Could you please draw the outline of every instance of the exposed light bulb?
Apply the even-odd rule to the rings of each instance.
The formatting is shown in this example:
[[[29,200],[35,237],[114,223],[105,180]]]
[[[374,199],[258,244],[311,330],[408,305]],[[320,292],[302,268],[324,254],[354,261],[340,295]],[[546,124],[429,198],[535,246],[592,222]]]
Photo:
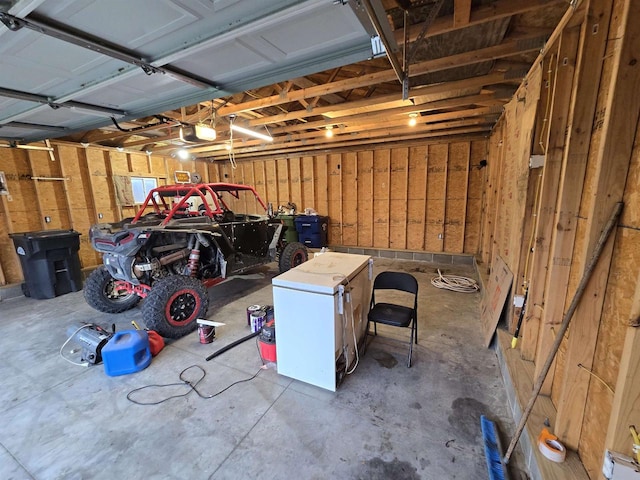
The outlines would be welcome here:
[[[327,138],[332,138],[333,136],[333,126],[330,125],[326,127],[326,131],[325,134]]]
[[[190,155],[187,149],[179,149],[177,153],[178,157],[182,160],[186,160],[189,159]]]
[[[410,117],[408,123],[409,126],[412,127],[416,126],[417,122],[417,114],[413,113],[408,116]]]

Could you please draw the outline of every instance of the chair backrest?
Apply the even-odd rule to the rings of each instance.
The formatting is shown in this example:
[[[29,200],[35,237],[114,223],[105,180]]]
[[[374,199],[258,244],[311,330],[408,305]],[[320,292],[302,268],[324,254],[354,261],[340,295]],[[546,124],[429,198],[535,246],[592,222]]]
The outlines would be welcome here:
[[[417,295],[418,291],[418,282],[414,276],[405,272],[384,271],[377,275],[374,281],[373,289],[393,289],[408,292]]]

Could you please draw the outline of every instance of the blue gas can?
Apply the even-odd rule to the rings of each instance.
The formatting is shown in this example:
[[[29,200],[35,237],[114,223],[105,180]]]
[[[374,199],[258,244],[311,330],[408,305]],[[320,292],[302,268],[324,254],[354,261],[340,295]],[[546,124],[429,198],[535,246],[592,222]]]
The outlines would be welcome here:
[[[145,331],[139,330],[123,330],[115,334],[102,349],[102,358],[106,375],[117,376],[136,372],[144,369],[150,364],[152,356],[150,352],[148,335]]]

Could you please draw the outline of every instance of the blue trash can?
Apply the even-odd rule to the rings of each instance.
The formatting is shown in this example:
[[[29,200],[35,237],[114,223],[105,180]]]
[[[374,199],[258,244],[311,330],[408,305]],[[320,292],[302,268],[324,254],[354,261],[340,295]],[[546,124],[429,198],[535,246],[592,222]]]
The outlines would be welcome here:
[[[308,247],[315,248],[319,248],[327,246],[327,238],[329,217],[316,215],[300,215],[295,218],[296,228],[298,235],[298,241],[304,244]]]

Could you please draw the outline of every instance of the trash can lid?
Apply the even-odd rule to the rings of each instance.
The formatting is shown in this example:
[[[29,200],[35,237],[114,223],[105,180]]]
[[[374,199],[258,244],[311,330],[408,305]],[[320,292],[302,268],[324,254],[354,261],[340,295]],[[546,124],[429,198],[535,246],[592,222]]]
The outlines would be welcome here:
[[[8,234],[12,238],[16,237],[18,238],[23,237],[29,239],[41,239],[61,237],[80,236],[80,233],[71,229],[63,230],[59,229],[57,230],[35,231],[30,232],[16,233]]]

